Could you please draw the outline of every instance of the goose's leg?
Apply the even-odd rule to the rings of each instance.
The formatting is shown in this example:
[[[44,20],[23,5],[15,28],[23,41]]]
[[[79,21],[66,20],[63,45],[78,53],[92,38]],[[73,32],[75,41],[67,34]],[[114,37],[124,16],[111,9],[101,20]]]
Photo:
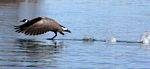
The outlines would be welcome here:
[[[57,36],[57,32],[53,32],[56,34],[51,38],[49,39],[52,40]]]
[[[63,32],[58,32],[63,35],[65,34]]]

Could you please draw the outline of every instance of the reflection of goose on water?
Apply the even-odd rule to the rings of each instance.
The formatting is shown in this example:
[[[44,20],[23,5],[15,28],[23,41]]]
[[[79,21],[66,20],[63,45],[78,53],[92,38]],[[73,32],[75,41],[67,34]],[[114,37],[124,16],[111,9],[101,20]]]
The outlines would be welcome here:
[[[18,26],[15,26],[16,32],[21,33],[23,33],[27,35],[38,35],[43,34],[49,31],[51,31],[55,33],[55,37],[54,35],[51,39],[52,40],[57,36],[57,32],[58,32],[63,35],[65,34],[62,32],[67,32],[71,33],[72,32],[65,27],[59,24],[59,23],[52,19],[47,17],[38,17],[31,20],[29,20],[25,19],[21,21],[26,23],[23,24]]]
[[[14,54],[18,54],[15,56],[17,57],[13,59],[12,57],[13,60],[9,60],[10,61],[16,61],[19,63],[16,65],[20,65],[26,67],[46,67],[44,66],[48,67],[53,66],[55,63],[56,65],[57,60],[55,59],[57,58],[59,53],[61,53],[61,52],[63,48],[64,47],[63,42],[58,42],[50,44],[48,44],[48,43],[44,41],[45,42],[38,42],[34,40],[30,39],[20,39],[16,40],[16,42],[17,43],[19,48],[17,48],[14,52],[14,49],[12,53]],[[20,64],[20,62],[26,62],[30,64]],[[23,56],[23,58],[17,58],[20,57]],[[13,65],[13,66],[17,66],[15,65],[17,64]],[[6,59],[8,60],[7,58]]]

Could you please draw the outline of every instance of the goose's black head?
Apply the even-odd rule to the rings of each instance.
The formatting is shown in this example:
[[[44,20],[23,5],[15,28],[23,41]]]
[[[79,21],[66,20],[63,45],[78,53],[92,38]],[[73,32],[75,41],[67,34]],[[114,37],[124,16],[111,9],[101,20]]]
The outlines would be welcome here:
[[[24,19],[19,22],[28,22],[30,20],[26,19]]]
[[[62,28],[64,32],[68,32],[71,33],[71,32],[68,28],[64,27],[62,27]]]

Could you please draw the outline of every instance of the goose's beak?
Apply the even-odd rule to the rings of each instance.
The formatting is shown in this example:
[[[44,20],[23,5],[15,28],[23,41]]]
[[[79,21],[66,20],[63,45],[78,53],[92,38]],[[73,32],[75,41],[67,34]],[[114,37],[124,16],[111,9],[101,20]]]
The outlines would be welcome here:
[[[71,32],[68,28],[62,27],[62,29],[64,32],[68,32],[71,33]]]
[[[64,31],[67,32],[71,33],[71,31],[67,29],[67,30]]]

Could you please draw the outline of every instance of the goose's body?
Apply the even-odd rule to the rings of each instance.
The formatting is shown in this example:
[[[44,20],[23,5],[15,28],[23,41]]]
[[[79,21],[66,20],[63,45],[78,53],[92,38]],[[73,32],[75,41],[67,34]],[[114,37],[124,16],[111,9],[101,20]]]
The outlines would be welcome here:
[[[23,24],[18,26],[15,26],[16,32],[21,33],[23,33],[27,35],[38,35],[43,34],[49,31],[51,31],[55,33],[55,36],[50,39],[54,39],[57,35],[57,31],[58,32],[63,35],[65,34],[62,32],[67,32],[71,33],[72,32],[65,27],[61,25],[54,20],[50,18],[46,17],[38,17],[31,20],[29,20],[25,19],[21,21],[26,23]]]

